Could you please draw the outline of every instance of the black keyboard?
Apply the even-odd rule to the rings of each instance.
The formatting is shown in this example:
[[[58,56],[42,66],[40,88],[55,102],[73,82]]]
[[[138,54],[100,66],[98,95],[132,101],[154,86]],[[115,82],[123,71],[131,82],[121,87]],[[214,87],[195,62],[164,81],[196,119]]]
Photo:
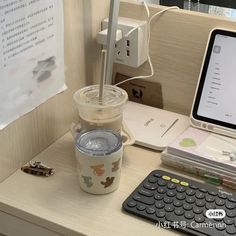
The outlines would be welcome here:
[[[157,227],[172,228],[183,231],[191,235],[202,236],[229,236],[236,235],[236,194],[235,194],[221,190],[209,185],[200,183],[165,171],[156,170],[151,172],[127,199],[123,202],[123,209],[128,212],[155,222]]]

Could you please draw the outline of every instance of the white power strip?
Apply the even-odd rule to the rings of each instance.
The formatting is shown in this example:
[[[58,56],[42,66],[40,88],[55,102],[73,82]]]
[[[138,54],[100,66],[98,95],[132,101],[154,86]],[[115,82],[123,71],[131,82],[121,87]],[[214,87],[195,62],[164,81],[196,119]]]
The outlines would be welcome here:
[[[114,62],[137,68],[141,65],[147,60],[148,56],[148,48],[147,22],[129,18],[119,17],[118,21],[117,32],[117,41],[115,51],[115,55]],[[107,36],[105,32],[108,27],[108,18],[102,21],[102,31],[98,33],[98,38],[97,36],[99,42],[104,42],[103,38]],[[120,30],[122,35],[120,35]]]

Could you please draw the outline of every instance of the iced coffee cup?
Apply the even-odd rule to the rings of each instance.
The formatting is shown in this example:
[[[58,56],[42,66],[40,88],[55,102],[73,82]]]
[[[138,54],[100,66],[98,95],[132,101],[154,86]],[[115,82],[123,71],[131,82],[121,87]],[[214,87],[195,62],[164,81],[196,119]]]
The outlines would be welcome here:
[[[122,89],[115,86],[109,85],[105,85],[104,88],[103,98],[101,102],[99,99],[99,85],[91,85],[93,86],[88,86],[81,89],[77,91],[74,95],[74,99],[77,105],[79,113],[79,119],[80,117],[79,123],[81,130],[88,130],[98,128],[104,128],[113,130],[116,132],[120,133],[121,131],[123,116],[123,110],[124,106],[128,99],[128,96],[125,90]]]

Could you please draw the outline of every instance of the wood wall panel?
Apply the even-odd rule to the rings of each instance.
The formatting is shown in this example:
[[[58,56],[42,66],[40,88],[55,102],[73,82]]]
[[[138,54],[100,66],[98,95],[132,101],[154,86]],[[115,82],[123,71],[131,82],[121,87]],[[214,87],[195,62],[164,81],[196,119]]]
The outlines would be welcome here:
[[[155,71],[155,75],[149,80],[160,82],[162,86],[164,109],[177,112],[188,115],[190,112],[191,106],[202,61],[209,33],[213,27],[222,27],[236,29],[236,23],[225,18],[213,16],[207,14],[187,11],[178,9],[166,12],[156,18],[151,25],[151,34],[150,53]],[[120,16],[133,18],[142,20],[146,20],[146,13],[143,5],[124,0],[121,4],[120,9]],[[139,68],[132,68],[117,64],[114,69],[115,71],[129,76],[140,75],[145,75],[150,73],[148,63],[146,63]],[[151,15],[165,8],[164,6],[158,6],[152,5],[150,8]]]

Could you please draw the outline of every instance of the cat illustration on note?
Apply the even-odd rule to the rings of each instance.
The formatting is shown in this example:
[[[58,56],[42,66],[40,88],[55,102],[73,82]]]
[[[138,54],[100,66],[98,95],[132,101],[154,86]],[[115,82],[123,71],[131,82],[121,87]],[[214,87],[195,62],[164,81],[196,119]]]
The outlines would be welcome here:
[[[36,78],[37,82],[40,83],[50,78],[52,74],[52,72],[56,67],[56,58],[55,56],[51,56],[43,60],[39,60],[34,68],[32,72],[33,72],[34,78]]]
[[[107,177],[105,182],[103,181],[101,181],[101,184],[105,186],[103,187],[106,188],[112,185],[113,181],[114,181],[115,177]]]
[[[90,166],[90,168],[92,168],[95,175],[100,176],[101,176],[105,173],[104,164],[98,164],[100,165]]]

